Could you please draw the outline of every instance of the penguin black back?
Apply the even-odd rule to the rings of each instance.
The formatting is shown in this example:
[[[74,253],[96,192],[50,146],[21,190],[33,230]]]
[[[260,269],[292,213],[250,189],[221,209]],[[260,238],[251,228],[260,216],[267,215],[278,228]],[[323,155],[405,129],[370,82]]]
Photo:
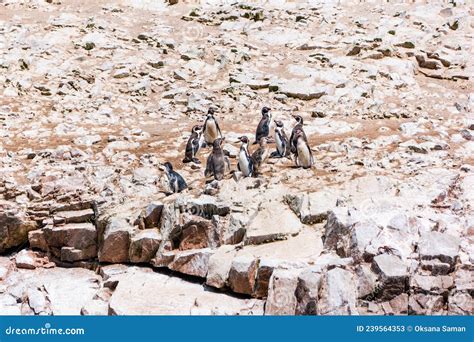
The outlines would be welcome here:
[[[302,132],[302,136],[306,143],[307,143],[307,138],[303,128],[303,118],[299,115],[295,115],[292,117],[294,117],[297,122],[297,123],[294,127],[291,134],[290,139],[291,152],[296,154],[297,137],[296,133],[300,131]]]
[[[207,160],[205,174],[206,177],[214,176],[214,179],[219,180],[223,179],[226,169],[226,163],[228,166],[228,161],[226,157],[222,148],[225,138],[217,138],[213,143],[213,149],[209,156]]]
[[[271,116],[270,112],[270,108],[266,107],[262,107],[262,117],[257,127],[255,140],[254,143],[255,144],[261,141],[259,140],[264,137],[268,137],[270,129]]]
[[[187,184],[184,179],[180,174],[173,170],[173,166],[170,162],[166,162],[164,165],[168,179],[170,190],[174,193],[180,192],[187,188]]]
[[[185,157],[183,160],[184,163],[194,162],[195,163],[200,163],[200,162],[196,157],[197,154],[200,148],[200,143],[202,130],[202,126],[197,125],[192,128],[192,130],[191,135],[188,140],[186,147],[185,153]]]

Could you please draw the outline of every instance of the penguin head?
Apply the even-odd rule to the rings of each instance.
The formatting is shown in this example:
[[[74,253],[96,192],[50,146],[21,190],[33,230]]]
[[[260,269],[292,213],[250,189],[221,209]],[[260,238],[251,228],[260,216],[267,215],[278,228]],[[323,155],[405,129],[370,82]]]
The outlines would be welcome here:
[[[173,167],[171,163],[169,162],[167,162],[164,164],[165,170],[169,172],[169,171],[173,171]]]
[[[213,148],[214,150],[218,150],[222,148],[223,144],[224,144],[225,138],[216,138],[218,139],[214,140],[213,144]]]
[[[303,123],[303,118],[299,115],[293,115],[293,117],[297,122],[297,123],[302,125]]]
[[[274,121],[276,125],[276,127],[281,128],[283,127],[283,122],[279,120],[274,120]]]
[[[303,130],[299,129],[297,130],[296,130],[295,134],[297,141],[299,138],[303,138],[304,136]]]
[[[198,125],[194,125],[196,126],[193,126],[192,131],[194,133],[200,133],[202,129],[202,126]]]
[[[264,106],[261,111],[262,115],[264,116],[268,115],[268,114],[271,109],[268,107]]]
[[[242,142],[244,144],[248,144],[249,142],[249,140],[247,136],[242,136],[238,138],[240,142]]]
[[[215,113],[215,109],[212,107],[211,106],[208,110],[207,116],[210,117],[208,116],[213,116]]]

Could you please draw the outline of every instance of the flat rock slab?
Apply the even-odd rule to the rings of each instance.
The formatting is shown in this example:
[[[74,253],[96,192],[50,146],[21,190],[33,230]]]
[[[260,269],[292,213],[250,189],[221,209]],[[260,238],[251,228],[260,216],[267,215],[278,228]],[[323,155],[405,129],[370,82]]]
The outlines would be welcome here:
[[[290,210],[288,206],[278,201],[264,203],[258,211],[255,217],[251,220],[247,229],[247,233],[244,242],[246,244],[258,244],[287,238],[289,236],[298,234],[302,228],[302,224],[296,215]]]
[[[386,254],[382,254],[374,257],[373,262],[374,269],[380,274],[384,277],[388,278],[405,277],[408,275],[407,267],[400,258],[394,255]]]
[[[120,276],[118,285],[111,297],[109,311],[112,315],[157,315],[226,314],[248,314],[263,315],[263,302],[255,299],[240,299],[223,294],[206,291],[201,285],[185,281],[179,278],[156,273],[150,269],[134,268],[129,269],[127,273]]]
[[[455,261],[459,254],[460,239],[452,235],[438,232],[429,232],[421,235],[419,245],[419,252],[422,259],[438,259],[442,262],[454,265]]]
[[[47,308],[44,308],[44,312],[48,312],[53,315],[80,315],[81,309],[86,303],[92,299],[99,289],[101,277],[89,270],[81,268],[61,268],[58,267],[49,269],[38,268],[34,270],[23,270],[19,271],[18,276],[11,283],[7,283],[8,287],[8,291],[12,290],[17,295],[32,296],[36,299],[42,297],[33,289],[44,289],[41,291],[47,294],[48,301]]]

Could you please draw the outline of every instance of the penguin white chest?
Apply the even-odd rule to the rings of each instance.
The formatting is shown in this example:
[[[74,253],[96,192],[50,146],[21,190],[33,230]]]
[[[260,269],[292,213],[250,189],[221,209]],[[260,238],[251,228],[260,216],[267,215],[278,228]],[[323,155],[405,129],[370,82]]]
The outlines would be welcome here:
[[[204,137],[207,143],[213,143],[218,137],[217,127],[215,121],[209,121],[206,123],[206,127]]]
[[[284,144],[281,138],[281,136],[279,132],[276,132],[275,137],[277,148],[277,150],[280,155],[284,155]]]
[[[250,167],[249,160],[248,160],[246,152],[243,150],[241,150],[239,154],[239,165],[242,172],[245,177],[249,176],[251,172]]]
[[[312,158],[311,153],[308,146],[304,140],[305,139],[299,138],[297,144],[298,165],[307,168],[307,167],[311,167],[312,163]]]

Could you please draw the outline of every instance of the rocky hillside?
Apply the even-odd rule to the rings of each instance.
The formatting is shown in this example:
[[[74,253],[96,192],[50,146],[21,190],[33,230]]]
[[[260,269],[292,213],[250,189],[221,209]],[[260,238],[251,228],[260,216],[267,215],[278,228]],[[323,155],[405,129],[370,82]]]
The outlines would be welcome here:
[[[225,1],[199,5],[143,0],[74,1],[64,0],[0,0],[0,314],[90,314],[117,315],[138,314],[323,315],[346,314],[473,314],[474,173],[473,8],[465,4],[406,4],[333,2],[329,4],[270,1],[261,8],[258,2],[240,3]],[[240,144],[237,137],[246,134],[252,142],[263,106],[269,106],[288,134],[296,123],[292,115],[301,115],[315,163],[311,169],[298,168],[291,158],[268,158],[257,177],[246,177],[231,171],[220,181],[206,182],[203,171],[211,148],[202,148],[197,156],[201,163],[183,163],[186,142],[194,125],[202,124],[211,106],[226,138],[224,148],[235,171]],[[189,189],[171,196],[163,163],[171,162],[188,183]]]

